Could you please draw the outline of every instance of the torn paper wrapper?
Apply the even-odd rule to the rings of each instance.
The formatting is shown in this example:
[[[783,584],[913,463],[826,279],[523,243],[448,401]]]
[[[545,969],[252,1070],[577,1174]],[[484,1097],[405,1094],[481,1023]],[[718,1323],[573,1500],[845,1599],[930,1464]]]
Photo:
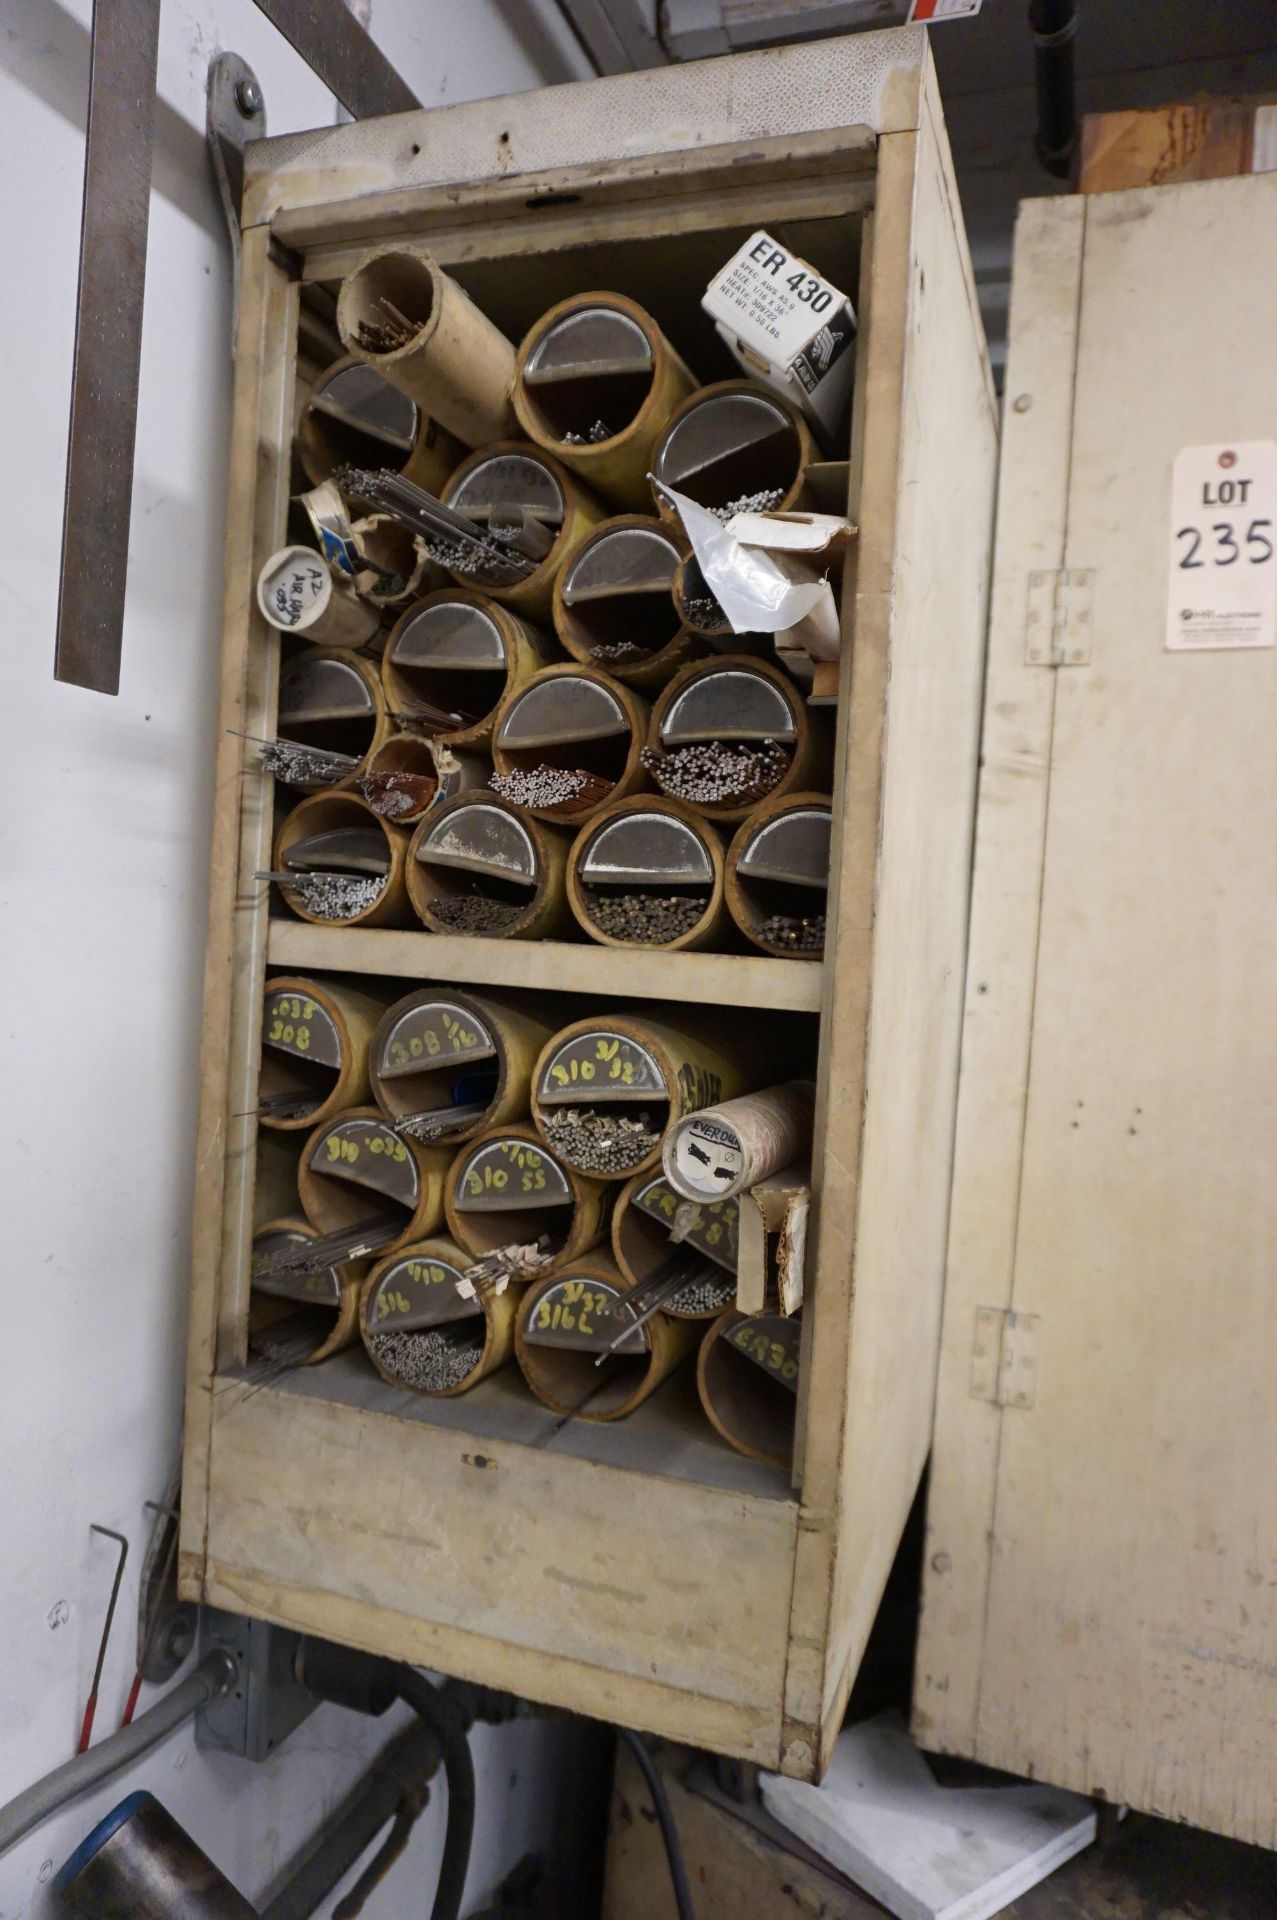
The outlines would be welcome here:
[[[706,582],[736,633],[767,632],[776,635],[780,651],[804,650],[812,660],[836,660],[840,646],[840,629],[832,585],[817,569],[827,568],[853,530],[847,519],[835,515],[741,513],[725,524],[713,512],[673,489],[661,485],[660,493],[678,512]]]

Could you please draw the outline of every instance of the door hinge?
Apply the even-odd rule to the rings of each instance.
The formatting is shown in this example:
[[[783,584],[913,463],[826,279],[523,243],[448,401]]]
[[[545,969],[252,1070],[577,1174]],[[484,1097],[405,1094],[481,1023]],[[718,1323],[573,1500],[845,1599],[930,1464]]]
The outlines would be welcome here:
[[[1041,1316],[985,1307],[976,1310],[970,1392],[972,1397],[1003,1407],[1031,1409],[1036,1403]]]
[[[1046,667],[1081,666],[1091,662],[1095,569],[1062,568],[1029,572],[1028,579],[1025,634],[1025,664]]]

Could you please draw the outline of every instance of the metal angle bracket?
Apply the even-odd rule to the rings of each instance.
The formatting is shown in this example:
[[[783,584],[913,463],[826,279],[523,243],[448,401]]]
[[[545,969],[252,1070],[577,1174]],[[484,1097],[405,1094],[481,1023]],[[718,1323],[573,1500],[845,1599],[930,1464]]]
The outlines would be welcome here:
[[[248,141],[265,137],[267,126],[263,91],[254,71],[238,54],[222,51],[211,60],[208,73],[206,131],[211,164],[230,235],[233,256],[236,305],[238,296],[245,147]]]
[[[1092,634],[1096,574],[1095,569],[1061,568],[1031,571],[1028,575],[1025,628],[1025,665],[1041,667],[1073,667],[1091,664]]]

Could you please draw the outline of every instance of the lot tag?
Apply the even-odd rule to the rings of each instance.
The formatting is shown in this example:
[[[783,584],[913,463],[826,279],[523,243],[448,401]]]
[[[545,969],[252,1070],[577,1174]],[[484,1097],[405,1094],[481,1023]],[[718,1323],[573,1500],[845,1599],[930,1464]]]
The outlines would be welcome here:
[[[1277,441],[1256,441],[1183,448],[1176,456],[1172,470],[1166,644],[1171,651],[1269,648],[1277,642]]]

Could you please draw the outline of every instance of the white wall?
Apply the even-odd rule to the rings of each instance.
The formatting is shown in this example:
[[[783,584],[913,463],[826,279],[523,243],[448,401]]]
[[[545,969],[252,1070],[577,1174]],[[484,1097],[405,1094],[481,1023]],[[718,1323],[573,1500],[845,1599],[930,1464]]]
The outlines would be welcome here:
[[[125,1531],[133,1544],[98,1710],[99,1734],[117,1726],[133,1667],[136,1588],[147,1528],[142,1501],[160,1497],[178,1449],[228,413],[230,332],[229,251],[203,148],[206,64],[218,48],[238,50],[261,77],[273,133],[332,122],[335,103],[249,0],[165,0],[122,691],[115,700],[54,683],[52,665],[82,175],[90,0],[4,0],[0,8],[0,505],[0,626],[7,722],[0,751],[0,1078],[7,1121],[0,1202],[5,1302],[0,1367],[0,1801],[72,1754],[108,1594],[113,1550],[88,1532],[91,1520]],[[258,1895],[388,1731],[324,1709],[265,1767],[197,1753],[187,1730],[130,1776],[76,1805],[0,1861],[0,1920],[44,1912],[42,1878],[128,1788],[156,1790],[251,1899]],[[427,105],[578,76],[582,61],[550,5],[527,0],[374,0],[371,28]],[[481,1828],[472,1889],[489,1888],[535,1837],[569,1733],[533,1722],[477,1735]],[[405,1863],[367,1910],[374,1920],[424,1911],[443,1798],[441,1790]]]

